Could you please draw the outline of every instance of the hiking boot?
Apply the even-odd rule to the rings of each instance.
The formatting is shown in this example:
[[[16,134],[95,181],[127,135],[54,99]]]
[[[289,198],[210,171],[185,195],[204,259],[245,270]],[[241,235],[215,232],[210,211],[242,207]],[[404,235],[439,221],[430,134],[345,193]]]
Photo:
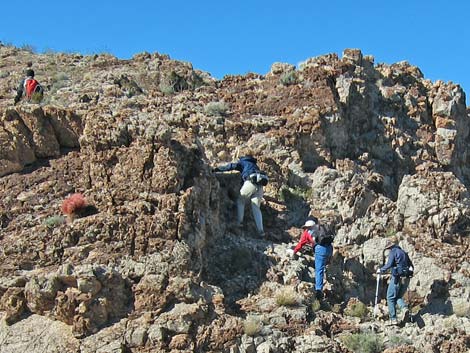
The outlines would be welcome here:
[[[408,308],[404,308],[406,309],[403,309],[403,312],[401,318],[401,322],[406,323],[406,322],[410,322],[411,321],[410,318],[410,312]]]
[[[387,322],[386,326],[398,326],[398,320],[396,319],[392,319],[388,322]]]
[[[316,290],[315,292],[315,296],[317,300],[319,300],[323,299],[323,292],[320,290]]]

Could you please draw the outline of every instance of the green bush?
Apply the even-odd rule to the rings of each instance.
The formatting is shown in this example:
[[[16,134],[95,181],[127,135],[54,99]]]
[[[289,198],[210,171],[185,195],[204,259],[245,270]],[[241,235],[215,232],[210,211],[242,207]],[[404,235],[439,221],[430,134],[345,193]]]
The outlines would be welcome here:
[[[331,310],[333,312],[337,314],[340,314],[341,312],[341,305],[339,304],[334,304]]]
[[[210,116],[225,116],[227,113],[228,109],[228,105],[224,102],[209,102],[209,103],[205,105],[204,110],[205,113]]]
[[[298,82],[297,75],[295,71],[290,71],[282,74],[280,78],[280,83],[285,86],[289,86],[290,85],[295,84]]]
[[[173,86],[165,82],[161,82],[159,85],[159,89],[162,93],[166,95],[170,95],[176,92]]]
[[[39,103],[43,100],[43,95],[42,93],[34,92],[31,96],[31,102],[34,103],[38,104]]]
[[[32,54],[33,54],[37,51],[36,50],[34,46],[28,44],[24,44],[19,48]]]
[[[296,292],[291,288],[284,288],[277,292],[276,297],[276,303],[280,306],[294,306],[298,304],[298,298]]]
[[[57,216],[52,216],[45,219],[43,223],[46,227],[50,228],[54,228],[64,223],[65,222],[65,218],[61,216],[59,216],[55,215]]]
[[[196,73],[192,72],[188,75],[179,74],[175,71],[171,71],[166,73],[160,77],[159,90],[163,93],[168,95],[173,93],[191,89],[192,90],[205,85],[203,78]]]
[[[396,236],[397,233],[395,229],[391,228],[388,228],[386,231],[385,236],[388,238],[395,236]]]
[[[52,85],[50,89],[51,93],[55,93],[56,92],[60,89],[66,87],[70,85],[69,78],[65,73],[58,73],[53,77],[52,81]]]
[[[388,346],[393,347],[397,347],[407,345],[411,345],[412,343],[413,342],[409,339],[405,337],[396,335],[394,335],[390,337]]]
[[[306,200],[308,200],[312,197],[313,191],[311,188],[290,188],[285,186],[280,189],[279,196],[280,200],[284,202],[287,202],[301,199],[305,201]]]
[[[320,310],[321,306],[321,302],[319,300],[315,299],[311,304],[311,308],[312,312],[318,312],[316,311]]]
[[[453,312],[456,316],[461,317],[465,317],[470,318],[470,303],[466,302],[460,302],[458,303],[453,303]]]
[[[162,79],[160,83],[159,88],[162,92],[162,93],[169,94],[176,92],[180,92],[189,88],[189,85],[185,78],[174,71],[172,71]]]
[[[61,81],[69,80],[69,76],[68,78],[67,74],[63,73],[58,73],[54,76],[53,80],[54,82]]]
[[[349,316],[356,317],[363,319],[368,316],[368,310],[367,306],[363,303],[359,301],[356,302],[351,304],[344,310],[345,314]]]
[[[360,333],[356,334],[353,334],[341,337],[345,346],[353,352],[356,353],[378,353],[382,352],[384,346],[382,339],[378,336],[374,334],[370,333]]]
[[[257,318],[253,316],[248,316],[244,322],[243,325],[245,334],[252,337],[258,335],[262,329],[262,325],[261,321]]]

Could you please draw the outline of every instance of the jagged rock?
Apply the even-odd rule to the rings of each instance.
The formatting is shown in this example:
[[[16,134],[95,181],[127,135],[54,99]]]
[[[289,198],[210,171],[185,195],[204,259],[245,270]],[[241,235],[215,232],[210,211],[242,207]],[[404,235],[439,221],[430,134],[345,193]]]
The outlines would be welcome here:
[[[38,314],[42,314],[53,309],[55,302],[56,295],[59,289],[61,289],[62,285],[58,277],[56,276],[52,276],[48,278],[35,277],[29,280],[24,289],[25,297],[27,301],[27,305],[30,311]]]
[[[79,351],[80,347],[80,342],[73,337],[69,326],[61,322],[49,319],[44,316],[34,314],[10,326],[6,326],[4,323],[0,323],[0,343],[1,341],[0,350],[1,353],[19,352],[26,352],[37,353],[46,351],[53,353],[70,353]]]
[[[4,319],[7,324],[12,324],[16,322],[20,319],[22,314],[26,311],[26,300],[24,294],[24,289],[16,287],[9,287],[3,294],[0,299],[0,307],[5,313]]]

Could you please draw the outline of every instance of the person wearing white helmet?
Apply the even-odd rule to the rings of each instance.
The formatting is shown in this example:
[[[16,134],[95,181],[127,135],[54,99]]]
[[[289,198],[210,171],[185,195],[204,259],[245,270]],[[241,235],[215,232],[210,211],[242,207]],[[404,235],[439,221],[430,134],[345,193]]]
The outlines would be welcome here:
[[[315,273],[315,294],[317,299],[323,299],[323,282],[326,266],[330,259],[333,253],[333,249],[331,241],[322,241],[327,238],[323,236],[324,228],[319,226],[318,218],[312,217],[305,222],[305,223],[302,227],[304,230],[298,243],[294,249],[288,249],[288,255],[293,256],[306,245],[310,245],[314,249]]]

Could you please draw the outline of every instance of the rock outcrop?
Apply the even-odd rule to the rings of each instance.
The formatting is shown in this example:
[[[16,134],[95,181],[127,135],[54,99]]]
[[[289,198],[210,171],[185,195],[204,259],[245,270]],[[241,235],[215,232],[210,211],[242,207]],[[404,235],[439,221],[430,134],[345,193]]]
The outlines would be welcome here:
[[[276,62],[267,75],[226,76],[222,81],[164,55],[143,53],[123,61],[109,55],[35,54],[0,44],[0,260],[0,352],[271,352],[354,351],[354,344],[372,344],[388,352],[464,352],[470,349],[470,261],[469,254],[470,121],[463,90],[456,84],[427,81],[419,69],[405,62],[388,65],[376,63],[356,49],[345,50],[341,59],[335,53],[305,60],[299,67]],[[387,309],[383,298],[376,318],[371,317],[375,291],[375,269],[382,264],[386,238],[396,234],[416,265],[416,273],[411,282],[408,298],[415,321],[400,328],[386,327]],[[259,240],[249,211],[242,229],[235,227],[235,208],[240,179],[236,173],[214,174],[211,167],[237,159],[247,148],[253,151],[270,178],[262,208],[267,238]],[[303,222],[310,213],[336,227],[335,252],[326,274],[325,300],[320,303],[313,297],[312,254],[290,259],[285,252],[298,240]],[[30,62],[46,91],[41,105],[22,101],[13,107],[13,89]],[[60,216],[60,204],[68,195],[82,192],[91,208],[74,219]],[[385,298],[386,287],[382,284],[379,297]]]

